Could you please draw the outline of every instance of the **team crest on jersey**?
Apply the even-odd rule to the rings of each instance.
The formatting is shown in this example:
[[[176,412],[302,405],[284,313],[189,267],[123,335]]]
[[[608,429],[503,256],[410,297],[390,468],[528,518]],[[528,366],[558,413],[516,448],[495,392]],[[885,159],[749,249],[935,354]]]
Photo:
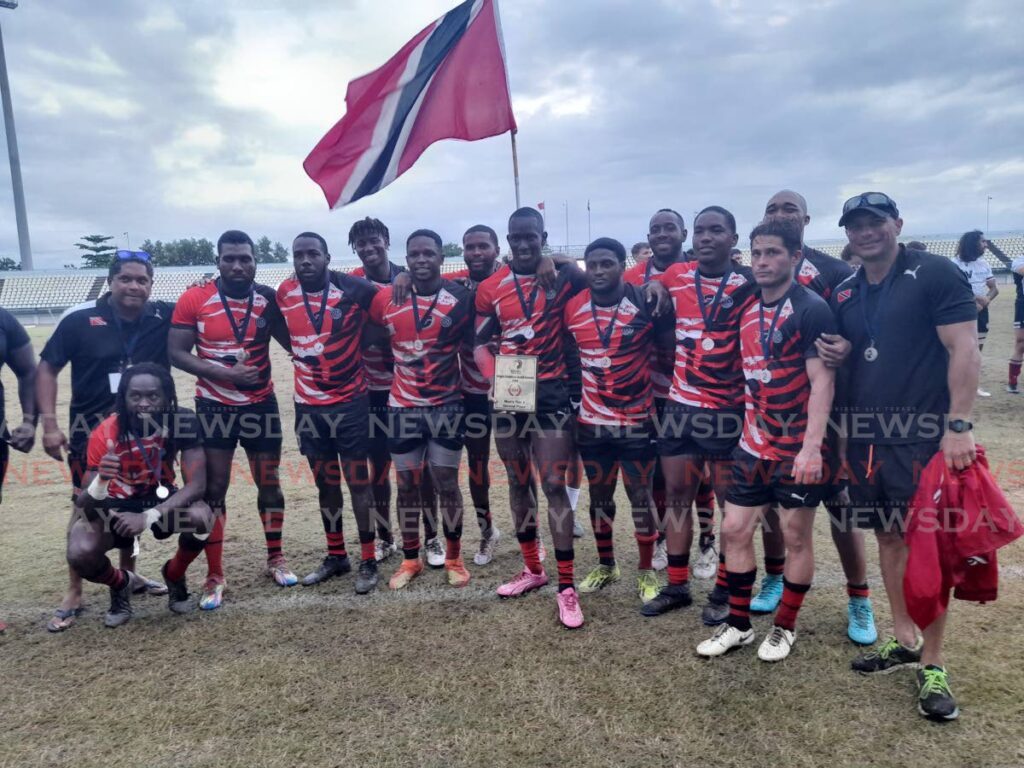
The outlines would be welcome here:
[[[629,299],[623,299],[619,307],[619,314],[631,316],[636,315],[639,310]]]
[[[451,327],[452,321],[450,317],[446,315],[442,318],[441,323],[442,327],[447,328]]]
[[[107,323],[104,318],[95,316],[90,318],[90,326],[95,327],[107,326]]]
[[[852,289],[845,289],[837,292],[836,298],[838,303],[843,303],[851,297],[852,293]]]
[[[454,306],[457,302],[457,298],[448,291],[443,289],[439,293],[437,304],[440,306]]]
[[[545,295],[548,300],[552,300],[556,297],[556,292],[553,288],[552,290],[548,290]]]
[[[794,313],[793,305],[791,299],[787,299],[779,311],[779,321],[782,322]]]
[[[342,316],[342,312],[340,308],[335,307],[330,310],[331,317],[335,320],[339,320]]]
[[[820,274],[819,270],[810,262],[805,259],[802,264],[799,274],[800,277],[813,278]]]
[[[731,308],[734,304],[734,299],[729,295],[727,294],[722,296],[721,301],[721,306],[726,309]],[[712,301],[713,301],[713,297],[709,297]],[[711,303],[710,301],[707,303]]]
[[[261,316],[257,318],[256,323],[257,327],[262,328],[266,327],[267,322],[265,318]]]

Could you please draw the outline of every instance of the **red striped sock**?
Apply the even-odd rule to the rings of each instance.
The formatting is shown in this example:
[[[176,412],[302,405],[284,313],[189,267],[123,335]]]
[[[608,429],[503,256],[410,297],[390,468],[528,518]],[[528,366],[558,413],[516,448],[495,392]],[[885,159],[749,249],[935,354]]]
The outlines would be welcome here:
[[[106,562],[104,570],[93,581],[97,583],[103,584],[116,590],[123,588],[128,578],[127,573],[121,569],[115,569],[108,558],[105,558]]]
[[[166,564],[166,575],[170,580],[175,581],[182,579],[185,575],[188,567],[198,556],[202,552],[202,548],[186,548],[181,540],[185,537],[179,537],[179,542],[178,547],[174,555]]]
[[[715,584],[716,588],[728,589],[727,573],[725,563],[725,556],[724,552],[720,552],[719,557],[719,562]]]
[[[403,534],[402,539],[402,548],[405,559],[416,559],[419,557],[420,545],[420,539],[418,531],[408,536]]]
[[[562,591],[566,589],[574,587],[574,549],[564,550],[555,549],[555,553],[557,565],[558,577],[558,591]]]
[[[533,537],[527,540],[520,539],[519,543],[521,550],[525,568],[532,573],[538,574],[542,572],[542,567],[539,558],[538,542],[535,533]]]
[[[207,578],[218,578],[223,579],[224,574],[223,565],[223,553],[224,535],[226,524],[226,510],[223,514],[217,515],[205,549],[207,562]]]
[[[375,561],[375,543],[373,539],[368,540],[370,541],[360,541],[360,554],[361,560],[365,561],[370,560]]]
[[[648,570],[652,569],[652,561],[654,549],[658,538],[657,533],[647,535],[637,533],[635,536],[637,543],[639,555],[638,570]]]
[[[326,532],[327,550],[327,556],[346,557],[347,553],[344,536],[343,532]]]
[[[847,583],[847,589],[848,597],[870,598],[870,593],[868,583],[860,584]]]
[[[751,629],[749,608],[751,600],[753,587],[756,579],[756,569],[745,572],[727,572],[727,579],[729,591],[729,614],[726,620],[728,624],[742,631]]]
[[[270,510],[260,509],[260,517],[264,533],[268,560],[280,557],[282,553],[282,537],[284,518],[284,509],[278,509]]]
[[[615,562],[612,522],[602,514],[592,517],[592,522],[599,561],[602,565],[613,566]]]
[[[783,575],[785,566],[786,559],[784,555],[782,558],[765,557],[764,560],[765,570],[768,575],[775,575],[779,576]]]
[[[795,629],[796,619],[805,597],[810,588],[811,584],[794,584],[785,579],[781,601],[774,620],[774,624],[791,631]]]
[[[688,555],[668,555],[668,563],[667,572],[669,585],[679,585],[686,584],[689,578]]]
[[[1011,387],[1017,387],[1022,368],[1022,362],[1010,359],[1009,363],[1008,382]]]
[[[461,538],[446,538],[446,560],[455,560],[461,557]]]

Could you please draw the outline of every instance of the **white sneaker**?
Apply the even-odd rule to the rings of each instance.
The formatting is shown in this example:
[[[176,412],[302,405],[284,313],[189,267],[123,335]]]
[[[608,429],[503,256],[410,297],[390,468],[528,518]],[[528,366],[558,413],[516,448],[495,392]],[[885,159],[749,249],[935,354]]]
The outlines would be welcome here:
[[[444,566],[445,562],[445,547],[440,537],[435,537],[426,541],[425,545],[426,559],[429,566],[435,568],[440,568]]]
[[[388,542],[379,538],[377,538],[375,542],[375,562],[382,562],[390,558],[397,550],[397,545],[394,541]]]
[[[734,649],[751,644],[755,638],[753,628],[744,632],[728,624],[721,624],[712,637],[699,644],[696,650],[699,655],[705,657],[715,657],[723,655]]]
[[[692,571],[695,578],[704,579],[711,579],[716,575],[719,561],[719,553],[716,545],[713,540],[706,549],[701,549],[700,554],[696,562],[693,566]]]
[[[652,559],[652,568],[656,571],[662,571],[666,569],[668,564],[668,559],[666,543],[663,540],[656,543]]]
[[[585,537],[585,530],[579,520],[574,517],[573,528],[573,535],[574,539],[579,539]]]
[[[979,387],[977,390],[977,396],[982,397],[990,397],[991,393]]]
[[[489,564],[493,559],[496,547],[501,537],[501,532],[492,524],[490,537],[481,539],[478,552],[474,556],[474,563],[481,566]]]
[[[775,662],[783,660],[789,655],[796,638],[795,632],[775,625],[759,647],[757,656],[764,662]]]

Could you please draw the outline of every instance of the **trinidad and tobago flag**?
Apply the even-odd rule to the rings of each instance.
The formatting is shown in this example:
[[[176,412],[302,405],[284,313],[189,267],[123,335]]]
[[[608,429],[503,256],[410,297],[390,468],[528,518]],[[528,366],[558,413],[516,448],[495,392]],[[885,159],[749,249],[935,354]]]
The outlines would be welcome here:
[[[303,163],[306,172],[322,189],[330,206],[336,209],[380,190],[410,168],[428,146],[443,139],[477,140],[516,130],[511,104],[497,0],[466,0],[415,36],[381,68],[349,83],[346,98],[347,113],[319,142]]]

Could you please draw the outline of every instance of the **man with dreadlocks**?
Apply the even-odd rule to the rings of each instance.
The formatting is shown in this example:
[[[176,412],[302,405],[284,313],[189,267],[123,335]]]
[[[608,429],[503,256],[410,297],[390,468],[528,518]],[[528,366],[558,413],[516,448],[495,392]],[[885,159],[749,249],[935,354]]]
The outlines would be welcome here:
[[[110,588],[111,604],[104,621],[107,627],[119,627],[132,617],[130,598],[134,579],[130,571],[114,568],[106,554],[110,549],[129,547],[148,527],[159,540],[180,533],[176,554],[162,566],[162,573],[168,588],[170,611],[181,614],[195,610],[186,583],[186,569],[203,549],[214,521],[210,507],[203,500],[206,483],[206,462],[195,412],[178,407],[174,383],[167,368],[153,363],[142,363],[126,369],[119,382],[114,412],[100,423],[89,437],[84,488],[75,502],[75,517],[68,534],[67,561],[72,570],[84,579]],[[184,483],[177,489],[174,463],[178,458]]]
[[[390,524],[391,489],[390,474],[391,460],[386,431],[380,426],[387,423],[389,396],[394,377],[394,356],[389,343],[381,343],[383,338],[370,328],[363,337],[363,360],[366,372],[371,417],[369,451],[373,505],[377,524],[376,558],[378,562],[388,559],[397,549]],[[348,242],[364,266],[353,269],[351,275],[366,279],[379,289],[388,289],[399,274],[406,272],[405,268],[389,261],[390,234],[386,225],[378,219],[367,217],[354,223],[349,231]],[[445,546],[437,535],[436,498],[429,473],[425,473],[420,488],[423,509],[430,512],[424,516],[425,550],[428,564],[436,568],[445,565]],[[396,297],[404,301],[407,290],[396,290]]]

